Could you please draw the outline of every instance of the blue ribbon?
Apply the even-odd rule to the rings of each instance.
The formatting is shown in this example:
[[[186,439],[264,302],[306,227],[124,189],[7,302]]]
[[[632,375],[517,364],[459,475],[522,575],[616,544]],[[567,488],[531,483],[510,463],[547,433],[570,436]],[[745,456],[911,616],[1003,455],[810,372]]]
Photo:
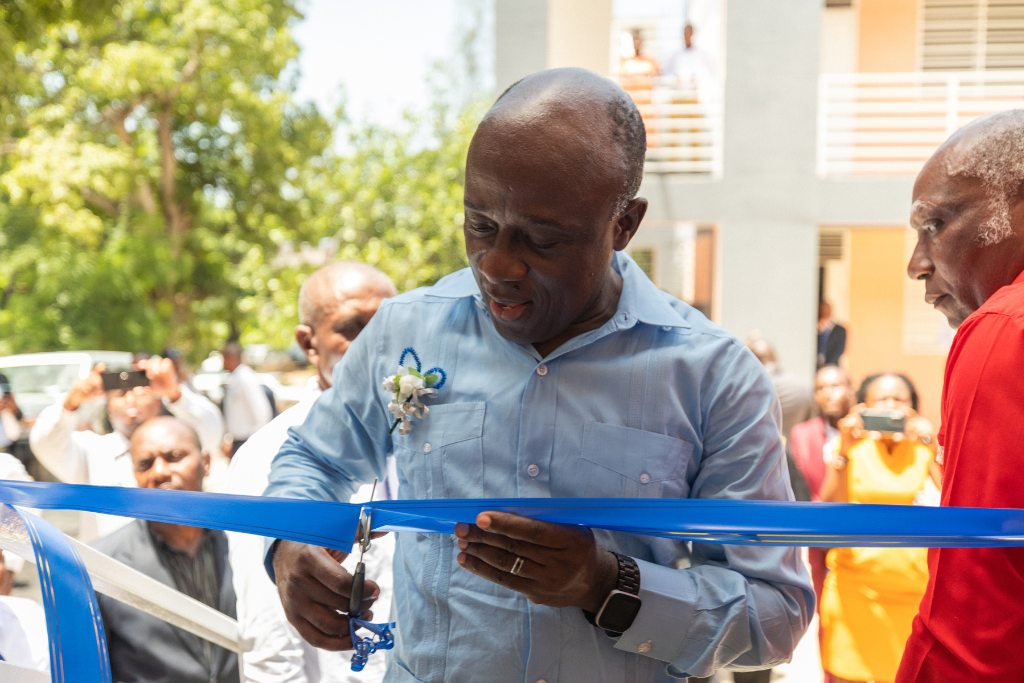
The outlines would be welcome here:
[[[6,545],[24,546],[30,543],[34,554],[42,591],[49,640],[50,666],[53,683],[112,683],[102,621],[91,581],[78,553],[65,535],[46,521],[8,505],[0,505],[0,537],[7,541]]]
[[[480,512],[491,510],[510,512],[547,521],[697,542],[729,544],[841,547],[858,546],[925,547],[993,547],[1024,546],[1024,510],[696,499],[502,499],[382,501],[364,505],[149,489],[0,481],[0,502],[44,509],[73,509],[209,528],[236,531],[310,543],[350,553],[362,507],[372,508],[374,530],[450,534],[458,521],[472,523]],[[40,574],[51,646],[51,662],[55,683],[110,683],[102,626],[91,583],[79,557],[64,535],[43,520],[6,506],[0,523],[0,539],[17,546],[19,533],[30,539]],[[354,662],[363,662],[375,649],[389,649],[391,624],[366,626],[377,638],[361,638]]]

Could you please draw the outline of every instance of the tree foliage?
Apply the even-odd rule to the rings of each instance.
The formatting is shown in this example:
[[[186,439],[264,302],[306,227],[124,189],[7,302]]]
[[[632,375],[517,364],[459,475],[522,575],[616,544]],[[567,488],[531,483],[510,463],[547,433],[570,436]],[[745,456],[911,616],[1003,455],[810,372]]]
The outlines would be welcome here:
[[[400,129],[345,125],[342,144],[332,144],[333,124],[311,106],[294,103],[287,65],[298,53],[288,27],[300,17],[291,0],[119,0],[102,15],[67,13],[22,12],[22,28],[0,35],[14,46],[0,117],[0,353],[80,348],[131,349],[179,345],[197,359],[238,331],[245,341],[287,345],[295,322],[298,285],[314,265],[282,262],[278,255],[283,246],[331,241],[339,257],[363,260],[383,268],[402,290],[429,283],[463,265],[461,210],[464,156],[478,109],[457,116],[442,106],[408,118]]]

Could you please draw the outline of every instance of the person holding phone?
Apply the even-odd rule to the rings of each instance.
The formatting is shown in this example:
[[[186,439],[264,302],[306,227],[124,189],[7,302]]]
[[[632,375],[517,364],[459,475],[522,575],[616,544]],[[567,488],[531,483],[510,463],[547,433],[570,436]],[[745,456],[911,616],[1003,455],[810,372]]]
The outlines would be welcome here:
[[[822,630],[822,665],[836,683],[851,681],[893,682],[916,614],[928,581],[927,550],[923,548],[837,548],[830,550],[826,562],[829,572],[825,580],[820,607]],[[857,394],[858,404],[838,424],[840,435],[822,486],[821,499],[826,502],[914,504],[931,482],[937,485],[938,472],[934,466],[936,433],[930,422],[917,414],[918,398],[914,384],[903,374],[886,373],[866,377]]]
[[[68,483],[134,487],[136,483],[128,450],[130,437],[141,424],[165,410],[196,431],[203,448],[209,452],[219,447],[223,432],[223,421],[220,412],[213,403],[179,383],[172,360],[154,357],[136,363],[136,370],[144,372],[144,377],[130,370],[104,375],[106,367],[99,363],[88,376],[73,383],[63,402],[58,402],[41,411],[29,435],[31,449],[42,464],[61,481]],[[79,419],[76,412],[86,400],[106,398],[108,416],[113,432],[105,434],[77,430]],[[113,532],[133,520],[129,518],[82,512],[80,519],[79,541],[88,542]]]

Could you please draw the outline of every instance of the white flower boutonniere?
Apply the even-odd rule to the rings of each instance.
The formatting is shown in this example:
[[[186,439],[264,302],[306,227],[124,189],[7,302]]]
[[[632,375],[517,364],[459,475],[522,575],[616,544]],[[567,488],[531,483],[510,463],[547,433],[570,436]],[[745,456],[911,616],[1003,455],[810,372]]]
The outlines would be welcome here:
[[[400,425],[398,434],[407,435],[412,429],[411,417],[415,416],[420,419],[426,418],[430,410],[420,399],[435,396],[446,381],[446,373],[442,368],[435,367],[423,372],[420,360],[413,348],[409,347],[404,350],[400,358],[397,374],[384,377],[382,388],[394,396],[388,405],[388,409],[396,418],[389,431],[389,435]],[[415,368],[404,366],[406,355],[411,355],[417,364]]]

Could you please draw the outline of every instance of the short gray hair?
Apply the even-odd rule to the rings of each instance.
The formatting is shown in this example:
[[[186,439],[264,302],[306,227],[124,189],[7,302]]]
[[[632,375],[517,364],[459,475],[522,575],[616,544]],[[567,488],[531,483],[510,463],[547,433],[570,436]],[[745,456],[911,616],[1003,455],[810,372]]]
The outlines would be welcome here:
[[[983,245],[997,244],[1013,234],[1013,227],[1010,221],[1010,201],[1024,183],[1024,109],[1012,109],[987,116],[970,125],[975,130],[960,139],[949,149],[945,163],[945,169],[949,176],[960,176],[979,179],[983,184],[990,198],[991,215],[980,228],[978,238]]]

